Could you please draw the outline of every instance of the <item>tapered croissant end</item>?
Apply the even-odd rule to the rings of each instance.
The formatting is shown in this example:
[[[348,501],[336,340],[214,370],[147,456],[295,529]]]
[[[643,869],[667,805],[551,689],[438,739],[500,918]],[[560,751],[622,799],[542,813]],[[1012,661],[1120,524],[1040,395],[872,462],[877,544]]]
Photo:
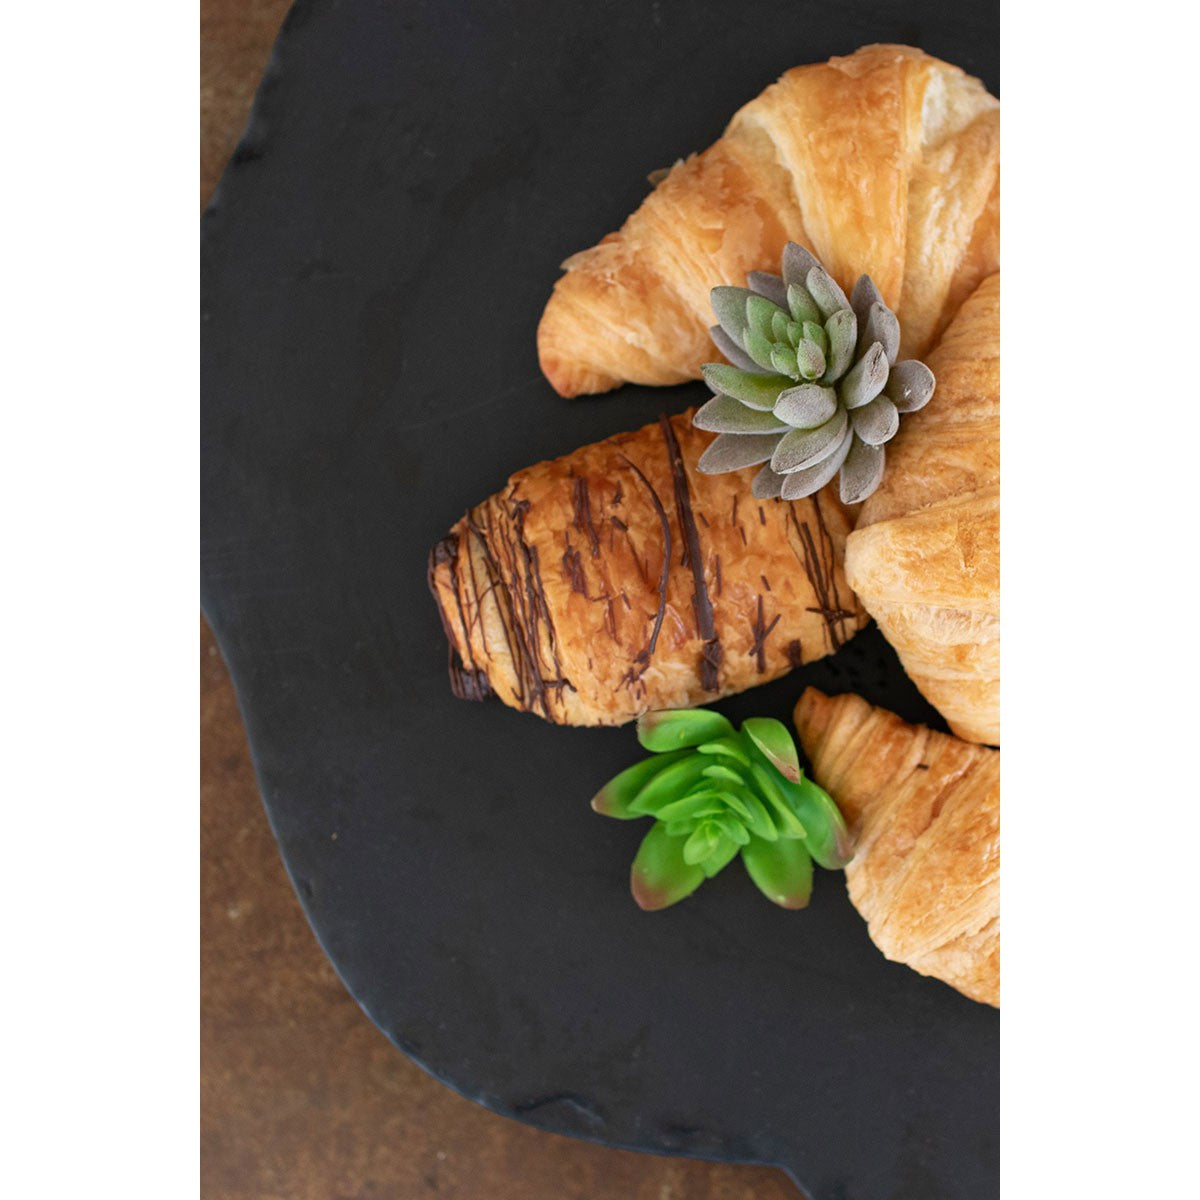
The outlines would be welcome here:
[[[613,389],[622,382],[617,377],[584,367],[567,352],[560,348],[559,343],[570,339],[570,323],[548,309],[539,323],[537,335],[539,364],[542,373],[558,394],[566,398],[587,394],[599,394]]]
[[[540,369],[559,395],[566,397],[606,392],[626,382],[654,385],[676,385],[699,375],[699,363],[716,357],[707,330],[711,317],[700,320],[686,309],[663,281],[653,276],[645,261],[638,261],[631,246],[608,240],[563,264],[568,272],[557,282],[552,299],[538,324],[537,339]],[[621,344],[619,375],[610,370],[614,338]],[[685,348],[687,361],[683,366],[677,361],[679,347]],[[587,270],[572,269],[577,258],[587,262]]]
[[[831,795],[853,827],[856,854],[845,870],[850,898],[867,922],[871,938],[887,957],[946,982],[973,999],[999,1006],[999,752],[906,722],[852,694],[831,698],[809,687],[795,708],[795,722],[815,780]]]
[[[699,377],[701,364],[713,361],[711,288],[745,283],[749,272],[775,270],[788,240],[810,247],[845,290],[863,273],[869,274],[906,331],[900,358],[918,357],[981,278],[998,268],[999,102],[959,69],[910,47],[878,45],[823,63],[793,68],[735,114],[722,137],[709,148],[675,164],[619,230],[567,259],[538,329],[541,369],[562,396],[609,390],[624,381],[661,386]]]
[[[458,533],[451,533],[436,544],[430,553],[428,567],[428,584],[438,608],[448,643],[448,669],[452,693],[459,699],[483,700],[494,694],[485,671],[475,666],[471,655],[469,639],[461,637],[462,627],[456,618],[454,598],[456,594],[455,574],[457,570],[460,539]]]

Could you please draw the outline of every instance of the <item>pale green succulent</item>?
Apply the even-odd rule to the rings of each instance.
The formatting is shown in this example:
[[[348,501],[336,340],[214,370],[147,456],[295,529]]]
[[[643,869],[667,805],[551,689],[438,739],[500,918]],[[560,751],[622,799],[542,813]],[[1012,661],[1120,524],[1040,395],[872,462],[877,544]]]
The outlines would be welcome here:
[[[711,300],[719,324],[711,329],[712,341],[731,362],[704,364],[701,372],[715,394],[693,417],[696,427],[719,434],[698,462],[700,472],[717,474],[765,463],[751,485],[755,498],[798,499],[816,492],[840,473],[841,500],[853,504],[871,495],[883,477],[885,443],[898,431],[900,415],[921,408],[932,396],[936,381],[928,367],[917,360],[896,361],[900,342],[900,324],[867,274],[860,277],[849,300],[811,252],[792,242],[783,251],[782,276],[751,271],[747,288],[723,286],[712,289]]]

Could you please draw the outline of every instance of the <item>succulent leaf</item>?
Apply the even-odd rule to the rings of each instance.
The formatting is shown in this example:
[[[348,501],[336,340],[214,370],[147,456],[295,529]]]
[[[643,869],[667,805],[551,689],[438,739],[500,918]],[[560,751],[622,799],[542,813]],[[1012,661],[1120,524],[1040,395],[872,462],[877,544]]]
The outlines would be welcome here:
[[[710,819],[700,823],[684,842],[683,855],[684,862],[690,864],[698,864],[704,861],[717,847],[723,839],[723,834],[718,824]]]
[[[731,397],[759,411],[772,411],[780,392],[791,385],[791,381],[772,373],[746,372],[725,364],[704,364],[701,368],[704,379],[715,392]]]
[[[781,907],[792,909],[805,908],[811,896],[812,882],[812,860],[802,839],[781,839],[772,843],[752,838],[749,844],[742,848],[741,854],[748,873],[755,884],[766,897]]]
[[[833,417],[838,408],[837,392],[832,388],[813,383],[806,383],[780,392],[775,405],[774,416],[788,428],[803,429],[815,429]]]
[[[782,277],[785,284],[804,286],[810,271],[814,268],[820,268],[820,263],[812,252],[794,242],[789,242],[785,246],[782,256]]]
[[[848,417],[844,409],[838,408],[828,421],[814,429],[793,429],[778,440],[770,462],[773,471],[786,475],[821,462],[839,445],[846,432]]]
[[[882,345],[888,365],[895,363],[900,341],[900,329],[898,320],[893,312],[879,301],[870,306],[866,322],[862,327],[860,346],[864,348],[878,342]]]
[[[683,752],[654,757],[635,764],[620,773],[607,783],[596,795],[590,803],[593,810],[603,815],[625,820],[638,818],[646,814],[632,810],[629,806],[643,786],[647,783],[661,770],[683,757]]]
[[[706,877],[710,878],[716,875],[736,857],[741,847],[739,841],[726,837],[709,855],[701,865]]]
[[[775,841],[779,836],[779,832],[771,815],[763,801],[752,792],[747,791],[741,797],[742,801],[749,810],[752,816],[745,822],[746,829],[754,836],[769,842]]]
[[[851,307],[861,325],[865,325],[872,304],[884,302],[881,294],[871,278],[864,273],[858,278],[852,291],[851,302]]]
[[[765,465],[759,471],[752,482],[751,488],[752,496],[757,499],[779,499],[785,477],[774,472],[769,465]]]
[[[817,305],[822,315],[822,319],[827,319],[836,312],[850,307],[849,301],[840,287],[823,267],[818,264],[809,271],[805,281],[805,286]]]
[[[696,750],[701,753],[730,758],[745,766],[750,766],[751,758],[746,754],[738,737],[734,734],[716,739],[696,746]]]
[[[847,409],[853,409],[869,403],[882,391],[887,381],[889,368],[882,344],[876,341],[849,370],[843,380],[839,389],[840,398]]]
[[[777,775],[754,762],[750,768],[758,791],[770,807],[775,824],[781,836],[802,838],[807,835],[807,831],[795,812],[784,789],[777,780]]]
[[[731,286],[717,286],[710,291],[710,302],[719,324],[732,339],[745,350],[745,337],[748,327],[746,301],[749,293],[747,289]]]
[[[794,740],[784,723],[768,718],[750,718],[737,730],[721,715],[704,708],[647,713],[639,722],[639,737],[654,755],[622,772],[600,791],[592,805],[598,812],[623,819],[649,815],[654,823],[639,847],[631,872],[631,889],[638,904],[645,909],[665,908],[694,891],[703,878],[714,876],[741,851],[752,879],[774,902],[796,908],[806,903],[811,886],[812,862],[839,864],[847,860],[850,843],[844,822],[831,799],[800,772]]]
[[[746,350],[759,366],[768,371],[774,371],[771,356],[774,345],[769,338],[752,329],[748,328],[745,335],[746,345]]]
[[[712,763],[704,769],[703,773],[707,778],[734,784],[738,786],[744,786],[745,778],[735,770],[721,763]]]
[[[718,324],[710,328],[710,336],[720,353],[726,357],[734,367],[743,370],[754,372],[758,370],[758,365],[732,337]]]
[[[662,909],[683,899],[695,891],[706,876],[701,866],[687,863],[683,856],[684,840],[668,835],[664,826],[656,823],[642,841],[631,868],[631,891],[636,902],[643,910],[652,911]]]
[[[727,816],[718,819],[718,823],[725,835],[738,846],[747,845],[752,837],[745,824]]]
[[[773,320],[777,315],[787,321],[787,314],[772,302],[754,292],[748,292],[746,302],[747,321],[749,329],[773,341]]]
[[[800,377],[810,382],[819,378],[826,369],[826,360],[824,352],[816,342],[804,339],[797,345],[794,355],[797,365],[797,372]]]
[[[869,444],[856,435],[841,471],[839,487],[841,500],[846,504],[858,503],[874,492],[882,479],[885,463],[885,451],[882,445]]]
[[[654,814],[657,820],[672,824],[672,834],[688,830],[693,827],[697,819],[724,811],[724,804],[718,791],[711,790],[685,796],[659,807]]]
[[[707,760],[693,755],[687,755],[672,763],[649,779],[628,804],[629,810],[639,815],[657,816],[658,811],[684,794],[686,790],[703,778],[702,769]]]
[[[749,289],[771,301],[782,309],[786,309],[788,306],[786,286],[780,276],[771,273],[759,271],[750,271],[747,277]]]
[[[697,471],[708,474],[719,474],[759,464],[769,460],[778,441],[778,434],[758,434],[742,435],[722,433],[706,449],[697,463]]]
[[[811,856],[818,864],[827,869],[841,869],[853,856],[852,840],[843,817],[831,797],[811,779],[806,778],[798,785],[788,785],[785,790],[792,804],[793,810],[806,829],[805,844]]]
[[[783,723],[772,718],[750,718],[742,723],[741,731],[783,777],[794,782],[799,782],[801,775],[796,747],[791,734]]]
[[[830,347],[829,337],[823,325],[811,320],[803,323],[801,327],[804,338],[816,345],[827,359]]]
[[[870,446],[879,447],[888,441],[897,432],[899,425],[899,413],[896,407],[886,395],[881,394],[867,404],[852,411],[850,415],[852,425],[857,437]]]
[[[911,413],[923,407],[933,395],[935,384],[934,375],[926,365],[916,360],[906,360],[895,364],[891,370],[885,391],[900,413]]]
[[[829,457],[813,466],[792,472],[785,476],[780,495],[783,500],[797,500],[812,494],[831,481],[841,468],[850,450],[853,436],[852,431],[848,430],[842,442]]]
[[[744,802],[741,794],[742,790],[739,786],[738,790],[731,790],[719,789],[712,791],[711,795],[718,801],[721,814],[728,820],[735,823],[748,821],[752,819],[752,814]]]
[[[736,731],[727,718],[712,709],[695,709],[657,710],[642,714],[637,720],[637,737],[643,747],[656,753],[660,753],[698,746],[715,738],[733,737]]]
[[[857,320],[853,312],[844,309],[830,316],[824,327],[829,343],[827,368],[822,383],[833,383],[843,378],[853,361],[857,339]]]
[[[802,283],[792,283],[787,288],[786,296],[789,309],[794,319],[798,322],[820,322],[822,318],[818,306]]]
[[[797,351],[787,345],[776,343],[771,350],[771,362],[774,369],[780,374],[794,380],[800,377],[801,371]]]
[[[704,473],[721,473],[763,463],[750,486],[754,498],[793,500],[812,494],[843,472],[842,492],[864,498],[881,479],[884,459],[866,448],[883,446],[898,430],[900,413],[915,411],[931,397],[935,384],[931,371],[914,360],[896,363],[901,337],[899,323],[868,275],[858,278],[850,300],[809,250],[789,242],[782,253],[782,275],[751,271],[747,288],[724,286],[711,290],[712,305],[720,323],[713,330],[713,342],[730,363],[707,364],[701,369],[717,395],[696,414],[695,425],[719,436],[700,459]],[[827,428],[822,438],[797,437],[795,430],[814,431],[832,421],[840,411],[849,419],[837,437]],[[773,418],[743,415],[728,399]],[[809,384],[824,386],[829,395],[799,391]],[[776,443],[768,455],[764,448],[773,437]],[[747,439],[740,450],[733,443]]]
[[[771,332],[772,340],[776,342],[788,342],[788,326],[794,323],[785,311],[778,311],[772,315],[771,324]]]
[[[671,837],[682,838],[688,837],[694,829],[700,814],[693,814],[686,817],[673,819],[659,822]],[[715,805],[711,810],[702,815],[715,815],[717,811]]]
[[[721,394],[713,397],[696,412],[692,424],[703,430],[716,433],[773,433],[786,432],[791,426],[772,412],[749,407],[733,397]]]

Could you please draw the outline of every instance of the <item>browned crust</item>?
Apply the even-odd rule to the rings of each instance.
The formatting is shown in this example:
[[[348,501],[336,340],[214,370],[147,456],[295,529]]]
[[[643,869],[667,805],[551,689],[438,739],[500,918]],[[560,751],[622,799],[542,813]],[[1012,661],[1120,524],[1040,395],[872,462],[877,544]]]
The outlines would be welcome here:
[[[755,501],[748,490],[755,469],[722,476],[702,475],[694,467],[710,436],[693,428],[690,411],[516,473],[501,492],[471,510],[435,548],[430,558],[430,582],[451,648],[451,679],[457,694],[476,699],[491,691],[506,703],[566,724],[620,724],[649,709],[703,703],[777,677],[844,644],[866,619],[845,582],[841,561],[850,518],[832,490],[798,502]]]
[[[945,981],[975,1000],[998,1006],[1000,982],[1000,857],[999,824],[1000,752],[908,723],[852,694],[831,698],[809,687],[796,706],[795,723],[815,780],[830,793],[851,823],[856,854],[845,870],[850,898],[867,922],[871,937],[887,957]]]
[[[955,67],[910,47],[876,44],[843,58],[792,69],[740,110],[714,145],[674,166],[618,231],[568,259],[538,327],[541,368],[557,391],[566,396],[605,391],[624,381],[668,385],[699,376],[700,363],[711,360],[709,290],[718,284],[741,283],[751,269],[778,271],[783,244],[792,239],[814,250],[847,289],[862,272],[870,273],[908,332],[905,354],[920,354],[980,278],[998,268],[999,105],[979,83]]]
[[[903,419],[900,431],[887,448],[887,467],[881,487],[864,503],[847,545],[846,570],[848,581],[897,652],[908,675],[960,737],[996,746],[1000,741],[1000,383],[999,370],[1000,275],[986,278],[962,307],[927,360],[938,382],[929,405]]]

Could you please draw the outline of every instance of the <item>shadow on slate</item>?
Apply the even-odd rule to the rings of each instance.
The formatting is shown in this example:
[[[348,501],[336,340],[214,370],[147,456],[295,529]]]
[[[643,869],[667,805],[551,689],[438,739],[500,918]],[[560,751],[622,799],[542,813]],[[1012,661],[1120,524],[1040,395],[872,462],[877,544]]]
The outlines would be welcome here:
[[[659,3],[515,4],[300,2],[286,21],[243,140],[203,221],[202,602],[234,675],[268,815],[312,927],[350,991],[397,1046],[468,1098],[543,1128],[645,1151],[780,1164],[817,1200],[979,1200],[998,1191],[998,1014],[885,959],[874,949],[837,876],[819,871],[810,909],[787,914],[762,899],[736,864],[676,909],[646,916],[628,898],[628,868],[645,826],[598,819],[586,803],[597,787],[640,754],[631,730],[560,729],[498,705],[456,702],[447,687],[445,641],[424,581],[427,550],[467,508],[498,488],[511,471],[699,401],[701,385],[567,401],[555,396],[536,368],[535,326],[563,258],[619,225],[646,192],[646,174],[712,142],[733,111],[789,67],[887,39],[914,42],[998,86],[998,13],[995,4]],[[789,713],[805,684],[858,692],[909,717],[937,722],[873,627],[835,656],[717,707],[732,717]]]

